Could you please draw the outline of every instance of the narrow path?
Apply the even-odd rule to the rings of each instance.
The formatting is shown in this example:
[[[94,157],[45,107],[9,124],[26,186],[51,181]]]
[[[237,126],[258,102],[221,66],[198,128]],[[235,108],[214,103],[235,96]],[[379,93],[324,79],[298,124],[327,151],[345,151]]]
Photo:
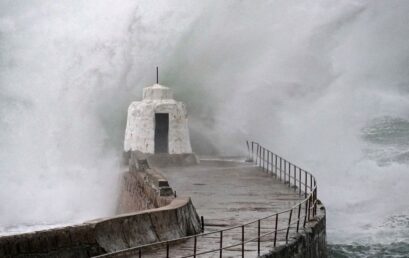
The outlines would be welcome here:
[[[298,193],[251,163],[247,163],[236,160],[201,160],[200,166],[165,168],[162,169],[173,189],[177,191],[177,196],[190,196],[196,208],[199,215],[204,217],[205,227],[205,232],[216,231],[243,224],[290,208],[302,200]],[[197,253],[219,248],[220,244],[220,236],[212,234],[197,239]],[[193,254],[193,241],[189,240],[174,247],[170,246],[170,257],[178,257]],[[240,227],[232,231],[224,232],[223,241],[223,247],[235,244],[241,240],[242,228]],[[223,250],[223,257],[241,257],[242,245]],[[245,240],[257,238],[257,222],[245,227]],[[257,257],[257,240],[245,244],[246,257]],[[275,224],[275,216],[261,223],[261,234],[274,230]],[[273,247],[273,233],[261,239],[261,248],[264,252]],[[278,220],[279,228],[286,228],[288,223],[288,214]],[[166,257],[165,250],[161,250],[145,257]],[[220,257],[219,251],[197,257]],[[278,239],[285,239],[286,229],[278,233]],[[289,239],[295,235],[295,230],[290,230]],[[277,245],[284,244],[278,241]]]

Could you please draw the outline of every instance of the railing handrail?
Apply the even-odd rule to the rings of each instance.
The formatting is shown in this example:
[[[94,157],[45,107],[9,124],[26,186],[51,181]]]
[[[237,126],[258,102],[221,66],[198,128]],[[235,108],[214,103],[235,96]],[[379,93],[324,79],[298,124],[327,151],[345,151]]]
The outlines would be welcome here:
[[[241,227],[243,231],[243,239],[239,243],[227,246],[221,246],[220,248],[209,250],[199,253],[194,250],[194,254],[186,256],[182,256],[182,258],[195,257],[198,255],[220,251],[233,247],[243,245],[254,240],[258,239],[258,252],[260,255],[260,238],[269,234],[275,233],[274,246],[276,245],[277,232],[286,230],[286,241],[287,243],[289,230],[291,225],[297,224],[297,233],[301,219],[300,214],[301,206],[305,205],[304,221],[303,228],[306,222],[311,220],[310,214],[312,209],[313,218],[316,214],[317,202],[317,185],[315,177],[311,173],[288,161],[282,157],[270,151],[262,146],[257,142],[251,141],[251,148],[248,140],[246,143],[249,155],[248,160],[255,163],[256,166],[273,173],[277,178],[280,171],[280,181],[282,181],[282,172],[284,172],[284,184],[287,184],[286,179],[289,179],[288,183],[289,187],[294,187],[299,190],[299,195],[304,194],[304,199],[288,209],[242,224],[219,230],[210,232],[202,233],[184,237],[142,245],[100,255],[94,257],[107,257],[118,254],[139,251],[139,257],[142,257],[141,249],[157,246],[162,246],[166,245],[168,255],[169,253],[169,244],[191,239],[195,239],[195,249],[197,238],[210,235],[217,234],[223,236],[223,232],[233,230]],[[260,228],[260,222],[273,217],[276,217],[276,226],[274,230],[261,235],[259,230],[257,237],[244,241],[244,227],[257,222]],[[279,215],[290,212],[288,225],[284,228],[279,229],[277,223]],[[291,219],[292,211],[298,208],[298,218],[292,222]],[[291,176],[291,164],[293,167],[293,171],[295,176]],[[296,171],[298,168],[299,176],[297,181]],[[304,174],[304,182],[302,179],[301,174]],[[308,176],[310,179],[310,185],[308,185]],[[286,164],[288,164],[289,171],[287,171]],[[295,184],[291,185],[292,178]],[[242,252],[244,256],[244,247]],[[279,165],[276,163],[280,160]],[[267,152],[267,160],[265,155]],[[272,159],[269,160],[270,155]],[[304,190],[300,188],[303,186]],[[275,162],[273,161],[275,157]]]

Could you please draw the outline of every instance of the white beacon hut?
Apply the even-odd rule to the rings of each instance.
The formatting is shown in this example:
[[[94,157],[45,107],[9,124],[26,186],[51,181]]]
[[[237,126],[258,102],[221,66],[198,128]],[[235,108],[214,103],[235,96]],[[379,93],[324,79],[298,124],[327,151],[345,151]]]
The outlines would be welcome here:
[[[124,144],[124,148],[125,152],[140,152],[146,155],[148,162],[152,165],[160,166],[172,164],[179,165],[197,163],[198,161],[196,157],[192,151],[189,134],[187,112],[184,103],[174,100],[172,90],[169,88],[155,83],[154,85],[143,89],[143,100],[132,102],[128,109],[127,123],[126,128]]]

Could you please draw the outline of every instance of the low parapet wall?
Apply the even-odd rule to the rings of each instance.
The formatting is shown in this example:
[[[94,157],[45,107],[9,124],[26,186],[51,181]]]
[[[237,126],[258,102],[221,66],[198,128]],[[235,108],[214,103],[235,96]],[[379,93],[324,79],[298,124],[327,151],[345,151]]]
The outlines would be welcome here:
[[[170,187],[167,180],[159,170],[155,169],[147,169],[143,171],[126,172],[123,177],[122,187],[118,203],[117,213],[119,214],[150,209],[162,207],[170,204],[174,197],[173,191]]]
[[[259,257],[262,258],[316,258],[320,257],[323,258],[328,257],[328,253],[326,243],[326,215],[325,208],[321,203],[318,207],[317,215],[311,221],[307,222],[305,228],[302,228],[296,238],[292,240],[287,244],[279,246],[271,250],[267,253]]]
[[[132,212],[104,219],[93,220],[82,224],[16,235],[0,237],[0,257],[10,258],[37,257],[57,257],[61,258],[76,257],[89,257],[129,247],[177,238],[201,232],[200,220],[189,197],[174,198],[171,190],[163,176],[157,170],[149,169],[143,172],[125,173],[123,188],[120,199],[120,211]],[[156,207],[156,208],[146,210],[142,209]]]

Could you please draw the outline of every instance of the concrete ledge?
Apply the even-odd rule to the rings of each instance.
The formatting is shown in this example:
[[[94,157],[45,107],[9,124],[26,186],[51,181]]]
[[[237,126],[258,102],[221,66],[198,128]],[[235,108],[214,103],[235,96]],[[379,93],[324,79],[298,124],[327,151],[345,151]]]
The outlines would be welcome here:
[[[195,209],[190,198],[175,198],[169,205],[160,208],[120,215],[105,219],[94,220],[78,225],[41,231],[30,233],[0,237],[0,257],[4,258],[43,257],[57,257],[61,258],[76,257],[80,258],[93,256],[137,245],[142,245],[159,241],[168,240],[198,233],[200,232],[200,221]]]
[[[105,251],[111,252],[135,246],[167,240],[178,238],[189,235],[199,233],[201,229],[200,220],[189,197],[181,197],[173,200],[172,203],[164,207],[135,213],[121,215],[117,217],[102,221],[97,224],[95,228],[96,240]]]
[[[296,238],[291,240],[288,244],[279,246],[275,248],[267,253],[260,256],[262,258],[315,258],[328,257],[326,242],[326,217],[325,208],[322,204],[318,205],[317,214],[313,221],[308,222],[305,228],[301,228]]]

